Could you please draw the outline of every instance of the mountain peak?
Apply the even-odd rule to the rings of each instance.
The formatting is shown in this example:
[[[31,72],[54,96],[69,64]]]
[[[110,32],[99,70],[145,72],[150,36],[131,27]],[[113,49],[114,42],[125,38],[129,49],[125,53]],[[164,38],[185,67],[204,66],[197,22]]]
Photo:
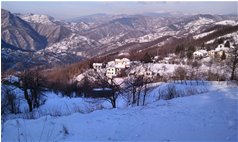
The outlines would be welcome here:
[[[32,23],[36,23],[48,25],[56,25],[55,21],[56,23],[57,21],[52,17],[47,15],[39,14],[34,14],[30,13],[32,14],[20,15],[20,16],[22,19],[28,22]]]

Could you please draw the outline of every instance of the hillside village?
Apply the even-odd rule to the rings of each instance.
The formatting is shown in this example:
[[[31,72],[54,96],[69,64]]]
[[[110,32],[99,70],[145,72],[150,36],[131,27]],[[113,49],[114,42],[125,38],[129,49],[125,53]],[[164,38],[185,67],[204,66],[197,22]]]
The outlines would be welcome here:
[[[183,2],[128,2],[103,3],[91,4],[94,2],[69,2],[46,4],[47,6],[41,7],[40,2],[35,3],[39,10],[47,10],[51,5],[55,14],[62,16],[66,14],[67,19],[60,20],[41,13],[16,13],[7,7],[10,2],[6,2],[6,7],[2,10],[2,38],[1,43],[2,47],[1,58],[2,67],[1,78],[1,141],[12,142],[41,141],[45,142],[72,141],[154,141],[164,142],[177,141],[238,141],[238,101],[238,33],[237,2],[197,2],[192,4],[197,8],[193,9],[185,3],[186,13],[177,11],[159,11],[172,3],[181,10]],[[83,16],[84,12],[75,12],[74,9],[86,11],[90,14],[101,6],[103,13],[97,13]],[[231,12],[235,10],[236,14],[210,14],[212,10]],[[28,3],[21,4],[13,2],[17,8],[22,7],[26,10]],[[123,12],[127,9],[133,9],[133,5],[137,5],[135,9],[136,14]],[[142,7],[147,7],[150,11],[154,6],[157,10],[143,13]],[[122,12],[116,14],[106,12],[116,10],[121,8]],[[192,12],[197,9],[201,9],[196,15]],[[67,20],[71,14],[77,17]],[[61,12],[56,12],[59,7]],[[35,5],[31,2],[30,7]],[[69,6],[67,11],[65,5]]]
[[[133,74],[136,75],[142,75],[148,77],[153,77],[160,76],[159,72],[161,72],[158,70],[165,70],[167,65],[171,64],[172,65],[182,65],[180,66],[188,65],[187,67],[189,67],[189,60],[186,58],[178,58],[178,56],[174,53],[175,54],[170,54],[166,57],[163,58],[159,60],[159,56],[157,56],[151,57],[150,64],[146,66],[144,62],[138,61],[132,61],[129,59],[125,57],[121,58],[116,58],[115,60],[105,63],[93,62],[92,67],[96,72],[105,74],[108,78],[122,77],[122,75],[125,77]],[[192,62],[209,62],[212,60],[216,60],[220,62],[224,60],[230,56],[230,50],[234,48],[233,44],[232,44],[227,40],[225,40],[215,48],[213,49],[206,49],[206,47],[202,47],[198,48],[200,50],[195,50],[192,54]],[[160,64],[164,64],[164,66],[156,70],[152,68],[157,65],[157,67]],[[135,68],[139,67],[142,68],[136,71],[134,70],[131,70],[131,68]]]

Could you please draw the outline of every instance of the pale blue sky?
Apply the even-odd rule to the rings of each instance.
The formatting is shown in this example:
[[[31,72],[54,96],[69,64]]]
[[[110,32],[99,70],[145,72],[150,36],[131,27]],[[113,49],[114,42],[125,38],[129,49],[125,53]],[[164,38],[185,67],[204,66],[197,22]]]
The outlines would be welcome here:
[[[238,2],[235,1],[231,2],[172,2],[131,2],[84,2],[80,1],[66,2],[61,1],[57,2],[58,1],[44,2],[45,1],[37,2],[26,2],[17,1],[19,2],[9,1],[10,2],[2,1],[2,8],[6,9],[14,13],[29,13],[46,14],[54,17],[58,19],[68,19],[76,17],[98,13],[117,14],[135,14],[148,12],[165,11],[179,11],[187,13],[216,14],[236,14],[238,7]]]

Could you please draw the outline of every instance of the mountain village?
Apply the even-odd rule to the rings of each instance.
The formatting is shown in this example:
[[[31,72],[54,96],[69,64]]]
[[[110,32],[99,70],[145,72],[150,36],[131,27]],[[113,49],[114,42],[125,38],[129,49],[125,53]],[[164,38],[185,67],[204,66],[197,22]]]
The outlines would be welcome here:
[[[28,13],[16,13],[7,9],[1,9],[2,32],[1,37],[1,133],[1,140],[8,142],[16,141],[20,142],[35,141],[135,141],[159,141],[163,142],[178,141],[238,141],[238,111],[237,107],[238,93],[238,24],[237,13],[224,15],[219,14],[189,13],[156,11],[147,13],[125,14],[96,13],[91,15],[80,16],[81,13],[74,13],[75,18],[62,20],[57,20],[49,15]],[[158,3],[148,2],[137,2],[138,8],[157,5]],[[116,4],[117,8],[125,2],[105,3],[99,3],[94,6],[102,4],[110,9],[115,10],[110,5]],[[76,8],[88,3],[75,2],[70,5]],[[225,9],[229,11],[235,4],[230,1],[230,6]],[[210,11],[213,10],[214,5],[209,1]],[[56,13],[58,1],[52,10]],[[166,7],[169,2],[159,3]],[[71,2],[61,2],[62,6]],[[64,9],[60,9],[64,14],[68,12]],[[176,6],[182,3],[172,2]],[[94,10],[85,8],[87,12]],[[47,9],[47,7],[41,7],[40,9]],[[224,6],[227,2],[221,2]],[[128,7],[123,5],[122,9]]]

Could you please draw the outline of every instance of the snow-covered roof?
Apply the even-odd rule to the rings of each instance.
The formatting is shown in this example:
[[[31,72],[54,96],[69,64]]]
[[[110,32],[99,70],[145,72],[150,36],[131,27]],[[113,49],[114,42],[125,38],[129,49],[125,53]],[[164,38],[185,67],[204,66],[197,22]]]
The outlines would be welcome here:
[[[199,54],[202,55],[200,54],[204,55],[207,54],[207,50],[199,50],[197,51],[196,51],[192,54]]]
[[[117,67],[113,66],[108,66],[107,69],[115,69]]]
[[[115,65],[115,61],[109,61],[107,64],[107,66],[110,66]]]
[[[124,56],[122,55],[126,56],[129,56],[131,54],[124,52],[123,52],[118,55],[120,56]]]
[[[75,79],[76,81],[80,82],[85,76],[82,74],[78,75]]]
[[[127,58],[122,58],[124,59],[115,59],[115,62],[129,62],[131,61]]]
[[[223,44],[219,44],[217,48],[216,47],[215,51],[228,51],[230,49],[228,47],[224,47],[224,45]]]
[[[102,66],[104,64],[102,63],[93,63],[93,66]]]
[[[160,57],[158,56],[154,56],[154,59],[158,59]]]
[[[173,58],[170,57],[164,57],[164,60],[169,60]]]

